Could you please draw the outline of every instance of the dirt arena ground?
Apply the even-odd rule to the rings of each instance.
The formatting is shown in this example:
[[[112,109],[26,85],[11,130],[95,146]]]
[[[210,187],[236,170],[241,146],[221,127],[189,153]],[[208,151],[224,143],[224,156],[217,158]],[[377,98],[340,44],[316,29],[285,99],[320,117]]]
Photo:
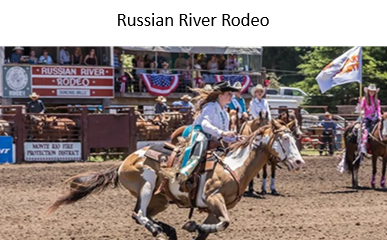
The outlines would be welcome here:
[[[337,159],[325,157],[304,157],[308,164],[303,171],[297,174],[289,173],[283,169],[278,171],[277,189],[283,196],[274,196],[268,195],[264,198],[244,197],[236,207],[230,211],[231,226],[224,232],[213,235],[208,239],[387,239],[387,192],[367,188],[356,191],[350,189],[350,176],[336,171]],[[61,192],[60,183],[71,176],[88,170],[99,171],[120,163],[113,161],[101,163],[34,164],[0,166],[0,240],[17,239],[39,240],[48,239],[90,240],[125,239],[154,239],[144,228],[134,223],[130,216],[134,206],[134,199],[123,189],[110,189],[99,195],[93,196],[72,206],[65,206],[46,218],[43,214],[46,207]],[[191,239],[194,235],[180,229],[187,219],[189,211],[172,206],[157,218],[176,227],[179,239]],[[371,177],[371,165],[369,160],[363,164],[360,174],[360,184],[368,188]],[[194,212],[194,219],[200,221],[206,215]],[[377,179],[380,183],[380,170]],[[256,178],[255,183],[259,184],[260,180]],[[256,185],[256,190],[261,187]]]

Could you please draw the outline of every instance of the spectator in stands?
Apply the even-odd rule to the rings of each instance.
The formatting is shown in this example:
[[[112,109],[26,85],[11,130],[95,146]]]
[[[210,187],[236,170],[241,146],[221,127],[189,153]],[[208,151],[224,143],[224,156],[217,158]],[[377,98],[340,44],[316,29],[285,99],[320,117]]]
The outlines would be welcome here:
[[[194,109],[194,105],[190,102],[192,98],[188,95],[185,95],[181,97],[181,101],[174,102],[172,105],[179,107],[181,107],[182,108],[178,110],[181,112],[187,112],[187,111],[189,108],[192,112]]]
[[[333,155],[334,152],[333,143],[334,136],[336,135],[336,124],[332,119],[332,115],[328,112],[325,113],[325,118],[319,125],[323,127],[324,129],[322,135],[322,143],[319,150],[321,156],[324,149],[327,143],[328,143],[329,147],[329,154],[332,155]]]
[[[198,70],[196,71],[193,71],[193,77],[195,81],[196,87],[201,88],[203,88],[205,84],[205,82],[203,80],[201,73],[201,68],[199,64],[195,64],[194,67],[195,70]]]
[[[36,56],[35,55],[35,51],[30,51],[30,54],[28,62],[30,64],[37,64],[38,60]]]
[[[22,51],[25,49],[22,47],[18,46],[13,49],[13,51],[14,51],[11,56],[11,63],[21,63]]]
[[[155,105],[155,114],[160,114],[164,112],[168,112],[168,109],[169,111],[167,104],[166,106],[167,99],[165,97],[159,96],[156,99],[157,103]]]
[[[147,73],[152,74],[157,74],[157,70],[155,68],[155,62],[150,62],[150,70],[147,70]]]
[[[67,48],[68,47],[62,47],[62,49],[60,51],[60,65],[70,65],[71,61],[70,62],[70,57],[71,57],[69,52]]]
[[[166,58],[164,56],[160,55],[159,56],[159,52],[156,52],[157,56],[157,63],[156,60],[156,56],[152,58],[152,61],[156,63],[156,68],[160,68],[160,69],[162,68],[162,64],[165,62],[168,62]]]
[[[220,57],[218,59],[218,69],[223,70],[225,69],[225,64],[226,60],[224,56],[225,55],[220,55]]]
[[[89,54],[87,55],[86,56],[84,60],[84,64],[87,65],[94,66],[98,65],[98,61],[96,55],[95,49],[91,49]]]
[[[179,53],[179,57],[175,60],[174,68],[177,69],[187,69],[188,65],[188,61],[183,56],[184,54],[183,53]],[[183,70],[178,70],[178,74],[179,73]]]
[[[169,65],[167,62],[163,62],[162,65],[163,68],[158,72],[161,74],[170,74],[170,70],[168,69]]]
[[[45,108],[44,104],[39,98],[40,96],[35,92],[34,92],[28,97],[32,100],[27,103],[27,112],[30,113],[38,113],[42,114],[45,112]]]
[[[118,48],[114,48],[114,67],[116,68],[120,68],[122,64],[121,58],[121,54]]]
[[[71,60],[71,64],[74,65],[80,65],[82,64],[83,56],[81,53],[81,51],[80,47],[76,47],[73,54],[72,53]]]
[[[229,71],[233,70],[238,69],[239,65],[237,58],[237,55],[229,55],[228,60],[227,58],[226,62],[225,70],[231,70]]]
[[[53,61],[50,55],[49,55],[47,50],[43,50],[43,54],[44,55],[40,56],[39,61],[39,63],[44,64],[53,64]]]
[[[216,57],[216,55],[213,55],[212,54],[211,59],[207,64],[207,68],[211,74],[215,74],[217,73],[219,68],[218,67],[218,61]]]

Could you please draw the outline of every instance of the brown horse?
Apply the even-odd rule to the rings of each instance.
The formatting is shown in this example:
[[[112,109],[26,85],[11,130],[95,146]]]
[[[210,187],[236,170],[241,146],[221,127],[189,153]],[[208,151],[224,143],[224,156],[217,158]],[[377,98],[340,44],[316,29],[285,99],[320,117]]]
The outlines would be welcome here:
[[[259,129],[248,137],[232,146],[230,152],[221,160],[219,159],[213,171],[203,173],[200,177],[198,196],[195,204],[209,214],[202,225],[190,220],[182,228],[190,232],[198,232],[196,239],[207,239],[208,234],[226,230],[230,223],[228,209],[232,208],[240,201],[243,191],[251,180],[268,160],[270,155],[274,155],[291,170],[299,170],[305,162],[302,158],[297,148],[296,143],[288,128],[273,120],[271,124]],[[119,166],[101,172],[87,173],[72,177],[68,181],[71,187],[67,194],[59,198],[49,207],[48,212],[54,211],[63,204],[70,204],[84,198],[92,193],[104,191],[110,184],[116,186],[120,183],[124,187],[138,200],[132,216],[138,224],[143,225],[157,239],[177,239],[176,232],[174,228],[164,223],[153,220],[156,215],[164,211],[172,201],[180,207],[191,208],[191,202],[187,193],[180,190],[180,185],[174,178],[177,169],[165,169],[159,162],[145,156],[148,147],[144,147],[128,156]],[[161,184],[167,178],[167,185],[170,190],[168,194],[165,187],[158,191]]]
[[[294,114],[290,114],[286,111],[282,111],[277,119],[283,121],[283,124],[287,124],[288,128],[292,131],[293,136],[295,136],[298,140],[302,135],[302,133],[299,126]],[[267,111],[265,118],[263,118],[260,111],[259,117],[253,120],[251,124],[244,128],[241,133],[243,135],[247,134],[250,131],[255,131],[260,127],[265,125],[269,123]],[[277,158],[271,157],[269,162],[271,166],[271,180],[270,189],[272,195],[279,195],[275,187],[275,175],[277,167]],[[267,164],[264,164],[262,171],[263,171],[262,178],[263,176],[262,183],[261,194],[267,194],[266,187],[266,180],[268,175],[267,172]],[[249,184],[249,194],[253,195],[254,191],[254,183],[252,180]]]
[[[383,113],[382,120],[375,124],[368,136],[369,147],[372,153],[372,174],[371,187],[375,188],[376,182],[377,164],[377,160],[380,156],[383,160],[382,169],[382,174],[380,184],[383,189],[387,188],[385,180],[387,160],[387,113]],[[342,173],[343,172],[348,169],[351,174],[352,172],[352,188],[359,188],[358,181],[358,170],[361,162],[361,158],[358,152],[358,134],[361,127],[360,123],[356,123],[351,125],[346,129],[344,134],[345,144],[344,160],[339,167]]]

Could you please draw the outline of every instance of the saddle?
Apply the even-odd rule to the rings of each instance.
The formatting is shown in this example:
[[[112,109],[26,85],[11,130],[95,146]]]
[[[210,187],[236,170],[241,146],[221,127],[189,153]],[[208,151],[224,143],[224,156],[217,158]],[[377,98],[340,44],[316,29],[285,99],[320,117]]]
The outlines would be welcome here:
[[[180,190],[189,194],[192,209],[195,206],[195,200],[197,195],[199,184],[199,176],[206,172],[210,172],[214,170],[218,161],[218,158],[223,156],[226,151],[220,147],[222,147],[221,143],[217,141],[212,140],[208,142],[208,146],[205,157],[201,161],[195,169],[189,178],[181,185]],[[146,151],[145,156],[155,161],[159,162],[161,168],[168,168],[179,167],[181,163],[182,155],[184,152],[179,150],[176,146],[167,142],[162,143],[153,145]],[[165,193],[170,199],[174,199],[169,189],[168,184],[169,178],[164,178],[161,184],[154,194],[159,194],[163,189]]]

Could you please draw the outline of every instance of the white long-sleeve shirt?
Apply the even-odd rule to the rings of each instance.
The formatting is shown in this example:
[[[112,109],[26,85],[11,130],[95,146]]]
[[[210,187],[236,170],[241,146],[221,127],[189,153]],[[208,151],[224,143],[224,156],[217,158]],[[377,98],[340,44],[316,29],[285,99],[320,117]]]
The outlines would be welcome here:
[[[206,104],[203,108],[201,112],[196,118],[192,126],[201,125],[203,132],[204,132],[210,135],[216,139],[220,138],[223,132],[229,131],[229,116],[225,109],[222,109],[218,102],[211,102]],[[237,138],[230,138],[224,137],[223,140],[227,142],[235,142]]]
[[[266,114],[267,111],[268,113],[268,117],[270,121],[271,119],[271,114],[269,105],[266,99],[261,99],[260,101],[256,98],[254,98],[250,103],[250,113],[252,114],[253,118],[257,118],[257,117],[262,110],[262,114]]]

